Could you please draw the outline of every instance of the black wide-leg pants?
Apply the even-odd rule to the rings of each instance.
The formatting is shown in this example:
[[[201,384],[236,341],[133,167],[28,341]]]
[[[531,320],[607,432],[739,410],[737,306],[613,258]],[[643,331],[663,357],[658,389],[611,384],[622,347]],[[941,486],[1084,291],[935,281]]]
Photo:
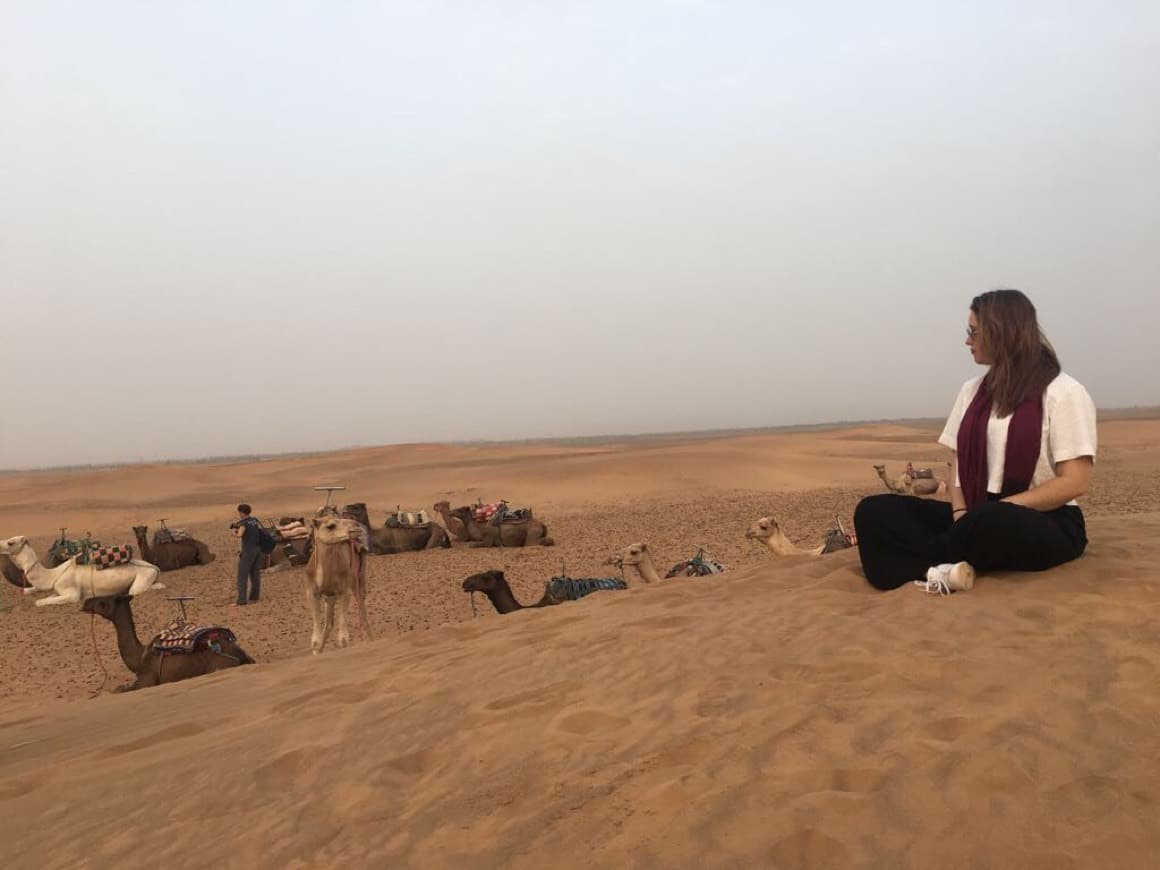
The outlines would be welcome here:
[[[955,523],[950,503],[896,494],[881,494],[864,498],[855,509],[854,522],[863,570],[870,583],[878,589],[894,589],[912,580],[925,580],[927,568],[943,563],[968,562],[980,573],[1001,570],[1042,571],[1072,560],[1083,554],[1087,541],[1083,512],[1075,505],[1044,512],[992,499],[968,511]]]

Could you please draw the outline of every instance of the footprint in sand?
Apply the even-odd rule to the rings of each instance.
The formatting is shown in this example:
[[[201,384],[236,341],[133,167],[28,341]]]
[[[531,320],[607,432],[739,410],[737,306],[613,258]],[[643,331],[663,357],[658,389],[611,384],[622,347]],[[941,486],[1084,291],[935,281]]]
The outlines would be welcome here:
[[[197,735],[207,730],[209,726],[193,722],[184,722],[130,742],[113,746],[103,750],[103,754],[109,756],[121,755],[160,744]],[[214,722],[214,727],[220,727],[223,721],[219,720]]]
[[[772,847],[767,855],[769,866],[780,867],[848,867],[849,850],[840,842],[814,829],[805,829],[780,839]]]
[[[328,705],[336,704],[349,704],[358,703],[366,700],[371,696],[375,683],[371,681],[357,684],[347,684],[319,689],[303,694],[279,703],[272,708],[272,713],[283,714],[293,712],[314,701],[318,702],[315,706],[324,711]]]
[[[551,727],[569,734],[578,735],[584,735],[604,731],[618,731],[631,724],[629,719],[594,709],[584,709],[565,714],[554,722]]]
[[[253,777],[261,788],[272,790],[281,790],[295,783],[304,771],[323,762],[327,757],[327,747],[320,744],[301,747],[281,753],[268,762],[253,769]]]
[[[498,698],[485,705],[484,709],[490,711],[515,711],[519,708],[524,708],[518,712],[531,715],[548,706],[558,706],[559,702],[564,696],[575,684],[570,681],[563,681],[538,688],[515,693]]]

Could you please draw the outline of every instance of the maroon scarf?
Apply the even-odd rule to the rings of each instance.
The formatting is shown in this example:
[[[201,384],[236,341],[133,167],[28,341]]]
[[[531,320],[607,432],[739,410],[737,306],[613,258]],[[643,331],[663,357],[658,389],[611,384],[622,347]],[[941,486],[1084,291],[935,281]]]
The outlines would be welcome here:
[[[957,437],[958,474],[967,509],[972,508],[986,500],[988,479],[987,430],[992,408],[992,398],[984,380],[980,385],[960,424]],[[1022,401],[1015,409],[1009,424],[1005,452],[1003,486],[1000,495],[1004,497],[1027,490],[1030,486],[1041,450],[1043,414],[1043,393],[1035,393]]]

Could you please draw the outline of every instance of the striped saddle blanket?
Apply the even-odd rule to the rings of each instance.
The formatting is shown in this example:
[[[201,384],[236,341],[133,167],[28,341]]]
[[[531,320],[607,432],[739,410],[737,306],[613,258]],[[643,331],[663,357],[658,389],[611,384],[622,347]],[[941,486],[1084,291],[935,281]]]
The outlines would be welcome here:
[[[154,651],[165,653],[191,653],[200,647],[205,647],[216,641],[236,642],[236,636],[227,628],[211,625],[201,625],[177,620],[172,622],[153,639],[152,646]]]
[[[627,589],[627,583],[621,578],[572,578],[560,576],[552,578],[546,585],[546,594],[557,601],[576,600],[598,591],[622,590]]]

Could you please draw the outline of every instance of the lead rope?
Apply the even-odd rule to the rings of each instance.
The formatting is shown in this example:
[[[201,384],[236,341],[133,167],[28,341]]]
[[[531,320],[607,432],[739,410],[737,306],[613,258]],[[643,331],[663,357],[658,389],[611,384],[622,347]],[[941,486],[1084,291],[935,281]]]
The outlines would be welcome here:
[[[102,683],[94,691],[90,693],[90,699],[97,697],[103,690],[109,678],[107,671],[104,666],[99,651],[95,634],[95,613],[90,613],[91,618],[90,622],[92,643],[94,654],[103,675]]]
[[[475,593],[474,590],[469,593],[469,595],[473,617],[473,621],[477,616],[476,605],[474,595]]]
[[[365,560],[360,559],[357,547],[357,540],[353,538],[349,540],[351,551],[351,558],[354,569],[354,582],[356,601],[356,628],[362,640],[366,641],[366,632],[362,620],[362,611],[365,603],[364,592],[364,579],[362,575]]]

